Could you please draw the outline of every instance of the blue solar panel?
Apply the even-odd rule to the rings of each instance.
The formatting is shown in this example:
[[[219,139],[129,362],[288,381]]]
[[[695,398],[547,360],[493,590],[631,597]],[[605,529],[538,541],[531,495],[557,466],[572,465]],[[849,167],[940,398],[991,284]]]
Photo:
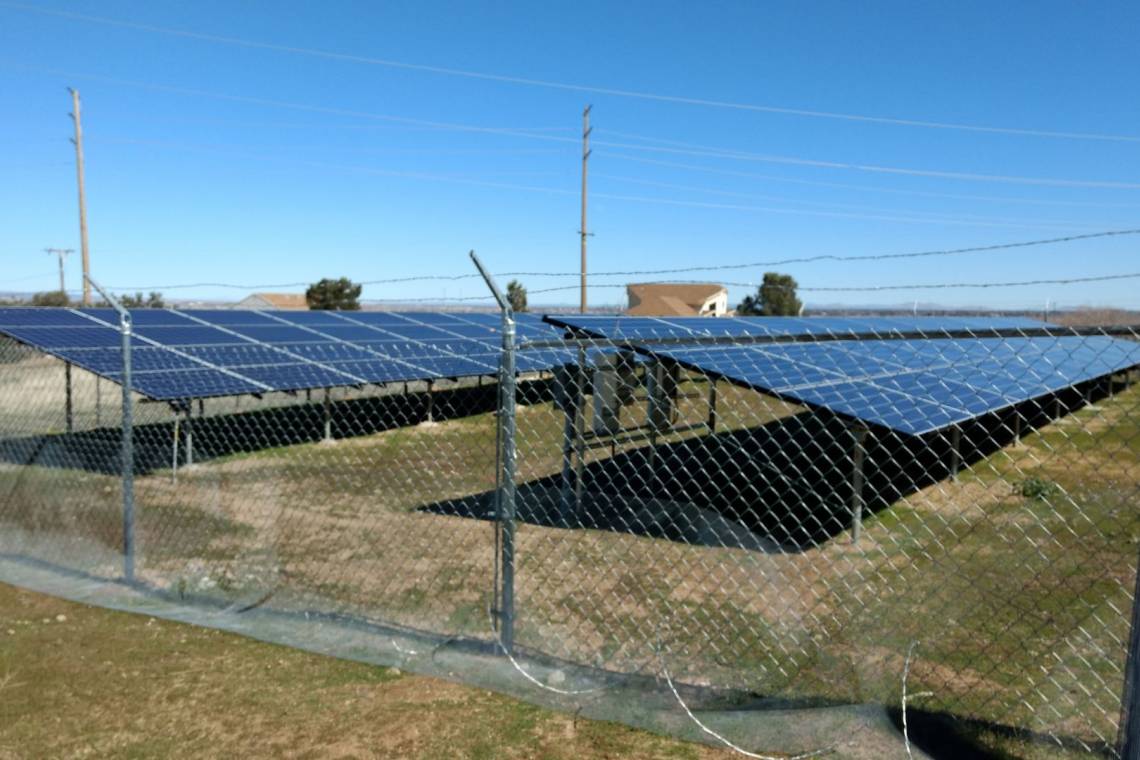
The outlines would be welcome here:
[[[1106,337],[1060,337],[911,340],[884,341],[871,340],[741,346],[648,346],[647,350],[699,370],[716,374],[762,391],[909,434],[923,434],[1058,391],[1080,383],[1140,365],[1140,344]]]
[[[501,316],[494,314],[275,311],[265,312],[229,310],[145,310],[132,310],[132,388],[152,398],[166,400],[338,386],[493,374],[499,367]],[[0,333],[118,382],[123,365],[118,313],[111,309],[66,309],[0,308]],[[573,359],[571,353],[550,350],[519,353],[518,371],[547,370]],[[553,337],[559,332],[535,315],[518,315],[518,324],[531,336]]]
[[[856,334],[864,335],[887,334],[894,332],[922,332],[934,337],[947,331],[1040,328],[1045,324],[1033,319],[1014,317],[993,318],[975,317],[742,317],[719,318],[697,317],[632,317],[601,315],[547,315],[544,320],[556,326],[581,332],[593,336],[614,339],[637,339],[691,337],[774,336],[797,336]]]

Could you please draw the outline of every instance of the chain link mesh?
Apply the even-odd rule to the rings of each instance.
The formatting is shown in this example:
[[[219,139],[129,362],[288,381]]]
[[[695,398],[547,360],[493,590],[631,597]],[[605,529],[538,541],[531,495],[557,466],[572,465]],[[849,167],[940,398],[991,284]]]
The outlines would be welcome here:
[[[159,403],[133,396],[135,584],[194,604],[338,616],[445,640],[459,638],[498,648],[504,636],[517,659],[552,662],[653,684],[666,671],[678,682],[785,707],[873,703],[897,706],[906,665],[911,710],[946,716],[975,729],[1076,750],[1117,754],[1140,534],[1140,396],[1135,369],[1123,368],[920,435],[909,435],[776,397],[656,356],[652,339],[635,355],[625,343],[566,339],[566,366],[517,375],[512,426],[504,425],[496,377],[468,378]],[[101,578],[121,578],[124,566],[123,413],[120,386],[10,340],[0,341],[0,552]],[[962,363],[956,341],[931,334],[924,368],[939,373]],[[516,450],[512,534],[504,537],[504,433]],[[1017,368],[1020,343],[1011,338],[987,341],[995,360]],[[741,373],[758,347],[732,346]]]

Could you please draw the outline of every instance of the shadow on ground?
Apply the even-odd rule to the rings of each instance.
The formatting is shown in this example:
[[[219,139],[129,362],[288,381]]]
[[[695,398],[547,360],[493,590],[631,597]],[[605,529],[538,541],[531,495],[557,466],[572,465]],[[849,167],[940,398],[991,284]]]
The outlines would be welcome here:
[[[608,530],[701,545],[769,552],[807,551],[852,529],[855,506],[855,439],[847,421],[829,413],[808,411],[752,428],[689,438],[678,442],[640,447],[586,465],[579,488],[572,472],[519,484],[515,517],[526,523],[555,528]],[[955,459],[950,431],[915,437],[872,428],[865,439],[864,485],[861,491],[864,518],[923,488],[952,477]],[[1019,426],[1022,435],[1107,394],[1107,387],[1072,389],[962,424],[957,460],[963,468],[1014,442]],[[425,505],[424,512],[480,519],[496,519],[496,492],[488,492]]]
[[[319,441],[324,437],[325,413],[323,403],[318,401],[282,407],[192,418],[193,462],[201,463],[235,454]],[[86,431],[25,436],[0,440],[0,462],[117,475],[121,473],[121,435],[118,426]],[[330,407],[331,434],[340,440],[418,424],[429,418],[429,394],[425,391],[331,402]],[[430,402],[431,419],[441,422],[491,412],[496,408],[497,386],[493,384],[432,391]],[[173,412],[168,422],[135,425],[134,439],[135,473],[143,476],[172,466],[175,428]],[[547,381],[528,381],[522,384],[529,399],[548,400],[551,392]],[[185,463],[187,424],[184,417],[178,427],[180,465]]]

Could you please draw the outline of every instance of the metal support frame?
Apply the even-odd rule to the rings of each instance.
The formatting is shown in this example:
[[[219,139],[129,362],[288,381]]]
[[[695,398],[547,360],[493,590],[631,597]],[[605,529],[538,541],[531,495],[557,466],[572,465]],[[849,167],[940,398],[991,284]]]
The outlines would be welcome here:
[[[434,381],[430,379],[426,381],[426,412],[425,421],[428,423],[434,423]]]
[[[714,377],[709,377],[708,407],[708,420],[707,425],[709,434],[715,434],[718,414],[717,409],[717,379]]]
[[[952,482],[958,482],[960,469],[962,464],[961,451],[961,430],[959,426],[955,425],[950,429],[951,455],[950,474]]]
[[[578,393],[578,376],[580,368],[574,367],[572,373],[567,367],[560,371],[555,380],[555,390],[558,402],[564,413],[564,419],[561,451],[562,455],[562,465],[560,495],[560,514],[567,527],[573,524],[571,517],[577,515],[574,505],[574,495],[575,463],[578,417],[581,410],[581,399]]]
[[[587,372],[586,364],[587,356],[585,346],[579,345],[577,354],[578,359],[575,389],[577,411],[576,409],[574,438],[575,458],[574,490],[575,506],[575,514],[581,515],[584,489],[584,473],[586,450],[586,419],[585,404]]]
[[[193,404],[192,401],[187,404],[186,412],[185,431],[185,463],[188,468],[194,464],[193,418]]]
[[[852,516],[852,543],[857,543],[860,539],[865,501],[863,496],[865,475],[864,470],[866,453],[865,444],[868,431],[867,427],[857,423],[849,428],[854,438],[851,506]]]
[[[516,478],[516,326],[511,306],[473,251],[469,255],[499,304],[502,314],[502,351],[499,375],[498,424],[500,447],[499,454],[498,523],[501,536],[500,541],[501,587],[499,591],[498,627],[499,643],[506,654],[510,655],[514,648],[515,595],[514,590],[515,564]]]
[[[333,440],[332,431],[331,396],[331,389],[325,387],[323,401],[323,440],[327,442]]]
[[[172,483],[177,483],[177,475],[179,460],[180,418],[176,412],[174,417],[172,441],[172,454],[171,458],[172,470]]]
[[[1014,446],[1021,446],[1023,416],[1020,410],[1016,406],[1014,409],[1013,432],[1014,439],[1013,442]]]
[[[117,299],[102,288],[95,280],[85,273],[83,278],[118,312],[121,337],[122,367],[122,417],[120,451],[122,490],[123,573],[125,582],[133,582],[135,578],[135,528],[133,418],[131,337],[132,333],[132,317]]]
[[[71,433],[74,431],[73,394],[72,381],[72,367],[70,362],[65,362],[65,406],[66,432]]]

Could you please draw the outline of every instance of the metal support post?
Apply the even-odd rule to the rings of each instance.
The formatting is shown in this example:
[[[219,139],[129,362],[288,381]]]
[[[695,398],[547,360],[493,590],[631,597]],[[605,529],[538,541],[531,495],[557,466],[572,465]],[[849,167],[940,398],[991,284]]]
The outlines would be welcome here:
[[[101,427],[101,379],[97,374],[95,377],[95,421],[96,427]]]
[[[958,482],[958,477],[961,464],[961,428],[955,425],[951,429],[950,433],[951,441],[951,458],[950,473],[952,482]]]
[[[185,434],[186,467],[194,465],[193,421],[193,404],[191,400],[187,405],[186,413]]]
[[[499,640],[504,652],[510,655],[513,651],[515,613],[514,608],[516,490],[515,480],[516,474],[516,371],[515,348],[516,327],[511,307],[472,250],[471,258],[498,302],[502,312],[502,350],[499,375],[498,419],[501,448],[500,461],[501,467],[498,497],[501,538],[500,554],[501,572],[500,608],[498,612]]]
[[[854,437],[852,485],[852,543],[857,543],[860,539],[864,505],[864,485],[865,445],[868,429],[862,425],[856,425],[851,430]]]
[[[1124,686],[1121,701],[1121,713],[1118,728],[1117,744],[1119,749],[1118,756],[1122,758],[1134,758],[1140,756],[1140,560],[1138,562],[1134,585],[1129,645],[1124,674]]]
[[[1022,428],[1022,415],[1019,409],[1015,408],[1014,410],[1013,431],[1014,437],[1013,444],[1016,446],[1021,446]]]
[[[324,389],[323,408],[323,441],[330,441],[333,439],[331,421],[332,423],[331,408],[331,392],[329,388]]]
[[[575,514],[581,516],[584,486],[584,470],[586,449],[585,432],[586,416],[585,407],[587,368],[586,364],[587,355],[585,346],[579,345],[578,350],[578,371],[576,377],[576,399],[575,450],[576,454],[574,483],[575,491]]]
[[[179,447],[180,425],[180,419],[176,413],[174,419],[172,441],[172,482],[176,484],[179,459]]]
[[[132,328],[132,317],[117,299],[108,293],[85,272],[85,283],[90,283],[118,312],[120,321],[122,364],[122,413],[120,462],[122,483],[122,519],[124,578],[126,582],[133,582],[135,577],[135,518],[134,485],[133,419],[131,342]]]
[[[574,513],[572,508],[573,492],[575,442],[580,401],[576,393],[577,385],[577,369],[572,375],[568,372],[561,372],[556,379],[556,393],[560,399],[564,414],[564,420],[562,446],[562,468],[560,498],[560,515],[568,528],[572,523],[569,517]]]
[[[73,404],[72,377],[72,368],[70,362],[65,362],[65,408],[66,430],[69,434],[74,431]]]
[[[715,434],[717,421],[717,379],[714,377],[708,377],[709,386],[708,405],[708,428],[709,434]]]
[[[426,403],[426,422],[430,423],[434,422],[433,409],[434,398],[433,389],[434,382],[431,380],[427,380]]]

